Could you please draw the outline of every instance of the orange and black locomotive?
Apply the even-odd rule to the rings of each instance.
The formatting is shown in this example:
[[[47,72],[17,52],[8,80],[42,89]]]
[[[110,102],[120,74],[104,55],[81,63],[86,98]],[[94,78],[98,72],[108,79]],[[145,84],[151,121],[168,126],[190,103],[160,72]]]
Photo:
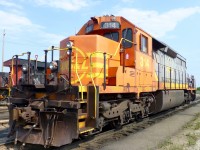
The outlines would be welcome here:
[[[61,41],[59,48],[55,47],[44,51],[45,55],[45,61],[40,63],[40,70],[37,61],[31,61],[29,52],[27,61],[21,67],[22,74],[14,73],[16,82],[11,91],[10,104],[9,108],[10,116],[10,135],[15,135],[15,140],[24,143],[40,144],[46,146],[59,146],[71,143],[73,139],[77,139],[81,135],[89,135],[101,132],[103,127],[107,125],[112,124],[117,127],[129,122],[164,110],[169,109],[194,100],[196,90],[194,77],[188,75],[186,67],[186,59],[166,44],[153,37],[149,34],[124,18],[111,15],[112,16],[93,17],[86,23],[75,36],[71,36]],[[59,51],[60,55],[59,60],[54,60],[53,51]],[[49,53],[51,53],[51,62],[47,62]]]

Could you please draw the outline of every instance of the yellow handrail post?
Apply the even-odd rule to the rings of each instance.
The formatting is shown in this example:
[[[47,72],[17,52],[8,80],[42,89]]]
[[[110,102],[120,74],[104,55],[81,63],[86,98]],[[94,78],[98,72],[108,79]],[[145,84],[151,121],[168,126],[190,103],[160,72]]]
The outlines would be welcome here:
[[[75,67],[75,71],[78,79],[81,86],[81,98],[83,101],[83,87],[80,77],[78,73],[77,64],[78,60],[78,56],[77,52],[81,50],[79,49],[78,48],[73,46],[73,47],[71,48],[76,50],[76,54],[75,59],[76,60]],[[69,49],[67,48],[62,48],[64,49],[58,48],[53,47],[55,48],[53,49],[49,49],[48,51],[56,50],[60,51],[64,51]]]

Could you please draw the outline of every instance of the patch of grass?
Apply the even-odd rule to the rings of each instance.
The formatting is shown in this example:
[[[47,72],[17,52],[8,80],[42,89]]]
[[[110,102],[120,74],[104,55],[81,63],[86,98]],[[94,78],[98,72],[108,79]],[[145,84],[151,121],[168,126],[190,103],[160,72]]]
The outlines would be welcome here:
[[[169,139],[165,140],[165,141],[158,144],[158,148],[163,148],[168,146],[172,144],[173,144],[171,140],[172,139]]]
[[[183,150],[184,145],[183,147],[183,145],[179,145],[175,144],[170,140],[172,139],[168,139],[163,142],[159,144],[157,148],[159,149],[166,150]]]
[[[199,130],[200,128],[200,122],[197,122],[194,126],[194,130]]]
[[[183,129],[188,129],[192,127],[192,126],[191,122],[186,123],[183,127]]]
[[[192,146],[196,144],[196,142],[198,139],[197,135],[196,135],[193,133],[188,133],[190,134],[186,134],[186,135],[188,142],[188,146]]]
[[[194,120],[196,120],[200,117],[200,113],[196,113],[195,116]]]
[[[200,94],[200,90],[198,90],[197,89],[196,94]]]
[[[183,150],[184,146],[182,145],[174,145],[174,144],[170,146],[169,149],[170,150]]]
[[[192,129],[190,128],[194,129],[193,128],[198,128],[199,125],[199,129],[200,128],[200,124],[196,126],[197,127],[193,127],[194,124],[192,123],[195,121],[199,118],[200,118],[200,113],[196,113],[198,114],[195,114],[195,116],[190,122],[186,123],[183,127],[183,129]],[[198,129],[196,129],[196,130],[197,130]]]

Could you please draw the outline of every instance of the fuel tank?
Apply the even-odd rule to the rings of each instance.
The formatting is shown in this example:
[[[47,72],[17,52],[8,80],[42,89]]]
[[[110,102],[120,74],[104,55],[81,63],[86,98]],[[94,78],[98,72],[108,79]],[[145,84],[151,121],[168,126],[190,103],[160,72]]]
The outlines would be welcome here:
[[[157,93],[155,95],[155,99],[156,99],[155,101],[152,105],[150,109],[152,113],[155,113],[169,109],[180,105],[184,102],[184,91],[182,90],[167,90],[163,91],[157,91]]]

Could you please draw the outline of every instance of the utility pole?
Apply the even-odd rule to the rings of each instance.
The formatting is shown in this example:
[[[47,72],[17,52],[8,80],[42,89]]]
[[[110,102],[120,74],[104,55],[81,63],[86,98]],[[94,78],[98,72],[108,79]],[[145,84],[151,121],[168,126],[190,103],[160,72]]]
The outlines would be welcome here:
[[[4,64],[3,66],[4,58],[4,48],[5,36],[6,32],[5,34],[5,30],[4,28],[3,35],[2,48],[2,71],[3,73]]]

